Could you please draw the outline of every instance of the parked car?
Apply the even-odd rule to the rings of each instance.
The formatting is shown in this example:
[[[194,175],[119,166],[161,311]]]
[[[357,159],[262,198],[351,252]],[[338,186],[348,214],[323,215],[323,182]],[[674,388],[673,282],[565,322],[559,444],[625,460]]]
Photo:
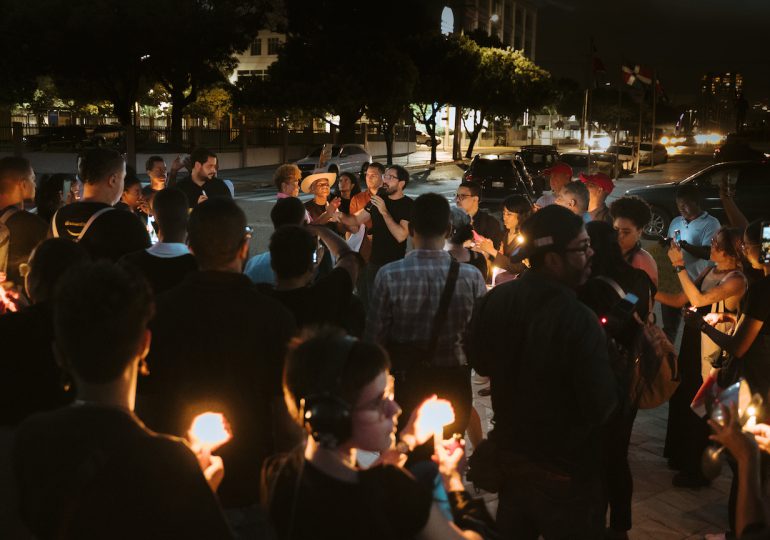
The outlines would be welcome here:
[[[650,238],[667,235],[669,225],[672,218],[679,214],[676,206],[675,193],[680,184],[693,184],[698,186],[701,196],[703,210],[723,221],[725,214],[719,195],[720,184],[726,175],[735,186],[735,199],[738,206],[749,220],[763,218],[770,219],[770,164],[761,162],[741,161],[715,164],[708,167],[679,182],[673,182],[630,189],[625,194],[639,196],[650,204],[652,211],[652,219],[645,230],[645,235]]]
[[[666,163],[668,159],[668,153],[665,146],[661,144],[655,144],[654,146],[650,143],[640,143],[639,149],[640,163],[645,164],[649,164],[653,163],[650,159],[654,157],[654,164]]]
[[[480,205],[498,207],[507,196],[515,194],[523,195],[533,200],[533,193],[531,184],[521,176],[514,164],[514,156],[507,156],[476,155],[463,175],[463,180],[478,183],[481,188]]]
[[[372,163],[372,157],[362,145],[354,144],[335,145],[325,144],[317,147],[304,158],[295,162],[301,171],[303,178],[311,174],[325,172],[333,172],[337,173],[348,172],[359,174],[364,163]]]
[[[570,152],[565,152],[559,155],[558,161],[565,163],[571,167],[573,172],[573,180],[578,178],[580,173],[588,174],[589,168],[589,158],[587,152],[577,151],[568,151]]]
[[[548,168],[559,159],[559,154],[555,145],[524,145],[517,154],[524,162],[530,174],[534,176],[540,175],[544,169]]]
[[[417,145],[425,145],[430,147],[437,143],[436,139],[431,140],[430,136],[418,130],[415,135],[415,141]]]
[[[599,172],[606,174],[612,178],[616,177],[620,171],[620,164],[617,154],[608,152],[593,152],[589,153],[584,151],[571,151],[562,153],[559,157],[559,161],[570,165],[573,171],[573,180],[578,179],[581,173],[586,174],[593,174]]]
[[[40,127],[37,134],[29,135],[23,138],[24,143],[30,150],[37,151],[43,151],[51,148],[62,149],[74,149],[79,150],[90,144],[92,134],[92,130],[84,126],[76,125],[69,125],[65,126]]]

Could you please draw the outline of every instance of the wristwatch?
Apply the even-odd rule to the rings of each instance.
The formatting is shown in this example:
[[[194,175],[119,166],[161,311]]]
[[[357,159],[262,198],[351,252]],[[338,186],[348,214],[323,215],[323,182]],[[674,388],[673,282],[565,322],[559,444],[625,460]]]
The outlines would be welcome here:
[[[687,269],[686,268],[685,266],[684,266],[678,265],[674,267],[675,273],[677,274]]]

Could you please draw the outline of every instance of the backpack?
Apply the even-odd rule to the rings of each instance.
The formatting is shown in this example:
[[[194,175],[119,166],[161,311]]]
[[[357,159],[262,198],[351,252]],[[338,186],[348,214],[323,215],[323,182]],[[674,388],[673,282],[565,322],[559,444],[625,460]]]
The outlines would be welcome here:
[[[109,207],[103,208],[93,213],[83,227],[81,231],[75,238],[73,241],[77,243],[83,240],[86,233],[96,219],[103,214],[116,208],[110,206]],[[56,220],[58,213],[58,209],[51,221],[53,237],[57,238],[61,237],[56,224]]]
[[[6,224],[9,218],[19,211],[14,205],[3,210],[0,216],[0,274],[6,275],[9,254],[10,240],[10,230]]]

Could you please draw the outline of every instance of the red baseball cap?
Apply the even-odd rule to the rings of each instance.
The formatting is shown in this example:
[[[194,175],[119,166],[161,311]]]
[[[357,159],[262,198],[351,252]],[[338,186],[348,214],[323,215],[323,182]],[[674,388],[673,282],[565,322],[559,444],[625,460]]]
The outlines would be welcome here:
[[[613,191],[615,186],[612,180],[609,176],[605,174],[600,172],[592,175],[585,175],[584,173],[580,173],[579,178],[581,182],[586,183],[590,183],[594,184],[598,186],[604,191],[609,194]]]
[[[560,173],[565,174],[572,178],[573,174],[573,169],[567,164],[562,162],[558,162],[549,168],[543,170],[542,173],[544,175],[550,175],[556,173]]]

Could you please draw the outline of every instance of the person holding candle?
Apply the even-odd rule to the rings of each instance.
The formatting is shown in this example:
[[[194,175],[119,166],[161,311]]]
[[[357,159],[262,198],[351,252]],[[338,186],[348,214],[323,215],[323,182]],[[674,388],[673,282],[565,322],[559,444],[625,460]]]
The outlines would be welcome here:
[[[511,257],[522,245],[524,238],[520,232],[521,224],[534,212],[534,207],[528,198],[522,195],[510,195],[504,200],[502,206],[502,217],[505,231],[502,244],[499,250],[495,248],[493,241],[487,238],[483,238],[478,242],[474,243],[473,250],[484,253],[492,260],[492,266],[516,275],[524,271],[526,267],[522,262],[511,262]]]
[[[480,539],[478,533],[462,530],[446,519],[432,500],[431,494],[397,463],[404,462],[401,453],[425,442],[449,420],[445,407],[433,407],[436,416],[417,412],[402,432],[402,440],[395,446],[395,430],[401,409],[393,399],[392,379],[389,374],[389,360],[385,351],[375,344],[355,340],[337,331],[328,329],[308,333],[293,344],[287,357],[284,373],[284,395],[290,414],[309,434],[303,453],[274,460],[263,472],[263,499],[268,501],[268,511],[280,540],[335,539]],[[471,503],[456,468],[463,453],[460,447],[450,451],[438,444],[436,458],[445,488],[449,494],[455,520],[462,520],[471,510]],[[357,465],[358,450],[381,453],[380,461],[366,470]]]
[[[38,539],[166,538],[175,537],[202,538],[232,538],[214,494],[223,475],[222,460],[209,455],[201,461],[182,440],[149,431],[134,413],[137,378],[144,369],[151,338],[148,323],[153,313],[152,295],[144,280],[113,264],[100,262],[70,270],[61,281],[54,308],[55,348],[58,359],[74,379],[78,399],[68,407],[31,417],[18,428],[14,452],[14,469],[17,480],[22,520]]]

